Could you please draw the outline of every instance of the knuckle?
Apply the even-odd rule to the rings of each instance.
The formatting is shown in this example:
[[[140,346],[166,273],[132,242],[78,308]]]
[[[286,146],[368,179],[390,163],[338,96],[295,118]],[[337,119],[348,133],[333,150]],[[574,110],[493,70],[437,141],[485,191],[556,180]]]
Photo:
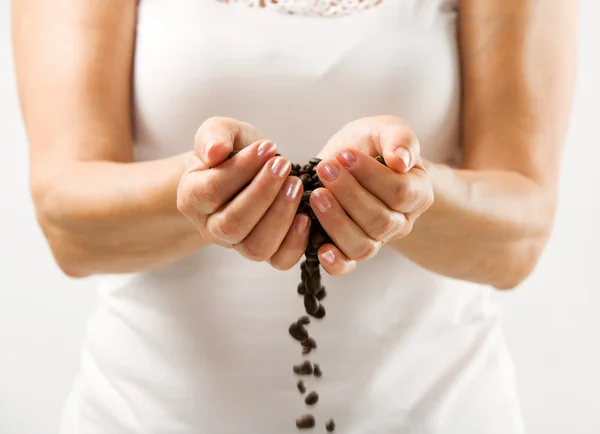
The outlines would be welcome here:
[[[403,181],[397,183],[392,194],[390,202],[392,208],[397,211],[401,210],[408,201],[412,192],[412,188],[409,182]]]
[[[387,239],[394,228],[396,222],[388,212],[377,212],[366,225],[366,231],[368,235],[378,241],[382,241]]]
[[[366,240],[358,246],[350,257],[353,261],[362,261],[370,258],[376,254],[379,248],[380,243],[370,240]]]
[[[412,230],[414,222],[408,218],[407,217],[404,221],[399,227],[397,231],[396,238],[402,238],[408,235],[409,235]]]
[[[271,256],[264,247],[251,243],[245,244],[244,242],[241,246],[240,252],[248,259],[255,262],[263,262],[268,260]]]
[[[206,210],[209,213],[215,212],[221,205],[221,196],[222,198],[221,188],[218,182],[205,182],[195,193],[191,195],[202,209]]]
[[[238,244],[242,242],[246,236],[247,233],[238,217],[234,215],[225,215],[227,216],[222,216],[216,220],[210,229],[215,237],[226,240],[234,244]]]

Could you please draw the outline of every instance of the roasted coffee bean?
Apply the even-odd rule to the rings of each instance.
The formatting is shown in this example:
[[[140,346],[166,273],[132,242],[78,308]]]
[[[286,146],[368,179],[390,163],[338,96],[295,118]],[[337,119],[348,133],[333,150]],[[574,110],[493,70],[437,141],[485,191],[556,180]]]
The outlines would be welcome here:
[[[319,378],[322,376],[322,372],[319,364],[315,363],[313,366],[313,372],[314,376]]]
[[[299,174],[296,171],[292,170],[291,169],[289,176],[293,176],[295,177]]]
[[[326,428],[327,432],[333,432],[335,429],[335,423],[333,419],[329,419],[326,423]]]
[[[311,196],[312,190],[308,190],[304,192],[301,201],[304,202],[309,202],[310,196]]]
[[[312,208],[312,207],[308,210],[308,214],[312,221],[318,221],[317,217]]]
[[[227,159],[231,159],[234,156],[239,152],[239,150],[235,150],[231,152],[228,155]]]
[[[316,391],[312,391],[306,396],[305,401],[306,404],[311,406],[317,403],[319,398],[319,396],[317,392]]]
[[[296,426],[301,429],[305,429],[312,428],[315,426],[315,420],[314,416],[310,414],[306,414],[296,419]]]
[[[303,375],[311,375],[314,373],[314,369],[313,365],[310,361],[306,360],[300,365],[300,373]]]
[[[307,262],[306,268],[310,275],[311,274],[316,273],[319,269],[319,263],[318,258],[316,255],[313,257],[309,257],[306,262]]]
[[[290,325],[289,330],[289,334],[295,339],[299,341],[302,341],[308,337],[308,332],[304,327],[303,325],[296,322]]]
[[[299,214],[308,214],[312,211],[311,208],[310,204],[306,202],[300,202],[297,212]]]
[[[309,164],[316,165],[317,165],[323,160],[319,158],[313,158],[309,160]]]
[[[292,164],[292,170],[298,172],[300,171],[301,167],[301,165],[299,164]]]
[[[317,249],[323,245],[327,239],[327,235],[324,233],[320,231],[312,231],[310,239],[310,242],[311,246],[318,248]]]
[[[387,166],[387,165],[383,157],[384,156],[378,155],[380,156],[375,157],[376,160],[382,164],[386,166]]]
[[[325,317],[326,315],[326,311],[323,305],[321,304],[320,304],[318,309],[317,310],[314,314],[311,314],[314,318],[319,319],[321,319]]]
[[[310,181],[311,183],[316,184],[320,182],[318,175],[316,173],[311,177]]]
[[[297,383],[297,387],[300,393],[304,394],[306,391],[306,387],[303,381],[301,380],[300,379]]]
[[[306,293],[306,288],[304,282],[300,282],[302,283],[298,284],[297,290],[298,294],[304,296],[307,292]]]
[[[306,312],[310,315],[316,313],[319,308],[319,303],[317,299],[314,295],[308,293],[304,295],[304,304]]]
[[[302,365],[293,365],[293,372],[298,375],[301,375],[302,371]]]
[[[306,173],[302,173],[300,176],[300,179],[305,186],[309,181],[311,177],[312,176]]]
[[[318,301],[322,301],[326,296],[326,290],[324,286],[321,286],[320,290],[315,294],[318,300]]]
[[[308,337],[301,342],[301,345],[308,348],[315,349],[317,348],[317,344],[313,337]]]
[[[311,323],[309,316],[304,315],[298,318],[297,323],[303,325],[307,325]]]
[[[306,254],[312,256],[316,256],[318,253],[318,247],[315,247],[311,245],[310,244],[306,250]]]

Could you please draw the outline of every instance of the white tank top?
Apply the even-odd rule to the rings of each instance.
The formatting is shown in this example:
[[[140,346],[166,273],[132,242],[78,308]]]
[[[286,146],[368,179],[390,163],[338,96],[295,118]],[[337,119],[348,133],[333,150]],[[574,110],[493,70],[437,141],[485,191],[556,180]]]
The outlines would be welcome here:
[[[212,0],[140,0],[134,78],[135,150],[137,160],[158,159],[191,150],[195,131],[205,118],[220,114],[249,122],[278,143],[280,152],[295,162],[305,162],[318,153],[329,137],[346,123],[363,116],[390,114],[404,118],[418,134],[425,159],[454,165],[459,159],[458,138],[460,89],[455,0],[388,0],[359,13],[333,18],[299,15]],[[153,271],[110,277],[101,283],[99,305],[89,325],[80,374],[65,407],[61,433],[277,434],[297,432],[294,419],[308,410],[298,391],[292,365],[303,361],[298,346],[287,333],[288,325],[303,313],[303,304],[295,289],[300,279],[299,265],[286,272],[244,259],[237,252],[211,245],[181,261]],[[307,380],[308,390],[318,390],[321,399],[312,409],[317,425],[313,432],[325,433],[325,420],[334,417],[340,434],[514,434],[522,432],[512,364],[506,349],[497,310],[490,304],[490,288],[450,279],[428,272],[386,246],[376,257],[360,264],[352,274],[341,277],[325,276],[327,317],[308,326],[320,347],[309,359],[320,364],[324,376]]]

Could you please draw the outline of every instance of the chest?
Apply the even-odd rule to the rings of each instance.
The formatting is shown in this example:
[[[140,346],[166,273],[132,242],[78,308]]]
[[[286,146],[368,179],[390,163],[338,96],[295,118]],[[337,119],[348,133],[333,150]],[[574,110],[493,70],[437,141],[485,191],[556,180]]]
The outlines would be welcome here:
[[[456,14],[442,7],[439,0],[422,1],[387,0],[369,10],[338,18],[327,18],[283,14],[272,10],[210,0],[141,0],[139,7],[134,79],[134,110],[136,130],[136,152],[139,159],[156,158],[190,150],[194,133],[204,119],[216,115],[234,117],[254,124],[268,137],[278,142],[281,150],[293,160],[303,161],[317,153],[331,135],[346,123],[360,117],[381,114],[392,114],[404,118],[419,135],[425,157],[434,160],[447,160],[455,153],[460,87],[456,38]]]

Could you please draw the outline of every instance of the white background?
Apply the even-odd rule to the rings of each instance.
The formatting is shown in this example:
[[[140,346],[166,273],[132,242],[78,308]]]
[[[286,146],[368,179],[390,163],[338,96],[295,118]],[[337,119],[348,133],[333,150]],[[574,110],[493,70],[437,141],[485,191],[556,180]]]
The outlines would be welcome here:
[[[600,1],[583,0],[580,62],[575,109],[564,157],[560,208],[553,238],[532,278],[517,291],[498,294],[498,302],[504,307],[506,331],[517,367],[528,434],[600,434],[600,269],[600,165]],[[60,409],[77,369],[79,347],[84,336],[86,323],[95,303],[94,280],[76,281],[63,277],[54,264],[35,221],[27,184],[27,147],[17,103],[10,48],[8,0],[0,1],[0,434],[43,434],[55,432]]]

